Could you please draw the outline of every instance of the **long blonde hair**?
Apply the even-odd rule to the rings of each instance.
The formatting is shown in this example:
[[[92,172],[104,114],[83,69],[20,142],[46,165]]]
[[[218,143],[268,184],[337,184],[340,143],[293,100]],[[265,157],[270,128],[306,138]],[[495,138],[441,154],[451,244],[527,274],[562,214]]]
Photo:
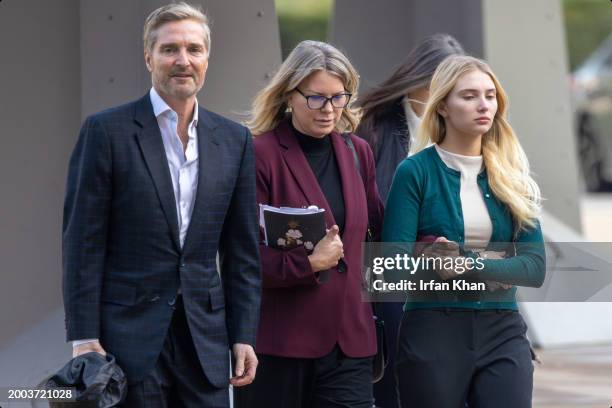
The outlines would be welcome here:
[[[352,94],[351,102],[355,100],[359,83],[359,78],[357,72],[346,56],[330,44],[322,42],[307,40],[299,43],[287,57],[271,80],[269,84],[256,95],[253,101],[250,116],[246,124],[255,136],[274,129],[284,119],[288,111],[288,97],[308,76],[317,71],[324,71],[336,76],[341,80],[346,91]],[[339,132],[354,131],[359,123],[358,117],[349,104],[342,112],[341,117],[336,127]]]
[[[514,219],[516,233],[528,227],[534,227],[541,207],[541,196],[539,187],[531,175],[527,157],[507,119],[508,98],[497,78],[486,63],[474,57],[457,55],[446,58],[438,67],[433,75],[430,87],[430,94],[413,152],[415,153],[425,148],[430,142],[438,144],[444,141],[446,133],[444,118],[438,112],[439,106],[448,96],[461,76],[474,70],[478,70],[489,75],[495,86],[498,109],[493,119],[492,127],[482,137],[482,154],[490,188],[496,198],[507,206]]]

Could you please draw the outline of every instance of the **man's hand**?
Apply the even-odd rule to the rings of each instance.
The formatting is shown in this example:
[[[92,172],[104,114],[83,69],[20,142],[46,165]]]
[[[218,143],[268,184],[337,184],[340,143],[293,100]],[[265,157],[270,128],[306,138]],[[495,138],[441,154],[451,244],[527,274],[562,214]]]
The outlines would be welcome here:
[[[81,344],[73,348],[73,358],[78,356],[84,354],[91,352],[96,352],[106,357],[106,351],[102,347],[99,341],[95,341],[87,342],[88,343]]]
[[[252,346],[247,344],[237,343],[233,345],[233,349],[235,370],[234,377],[230,378],[230,383],[235,387],[239,387],[250,384],[254,380],[258,363],[256,355]]]

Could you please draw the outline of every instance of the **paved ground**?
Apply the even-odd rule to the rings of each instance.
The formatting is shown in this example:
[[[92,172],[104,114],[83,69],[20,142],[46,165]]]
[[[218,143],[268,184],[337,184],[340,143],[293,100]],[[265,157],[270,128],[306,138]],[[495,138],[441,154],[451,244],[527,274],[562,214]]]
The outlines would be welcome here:
[[[612,344],[568,347],[555,349],[537,350],[542,360],[541,366],[536,364],[534,384],[534,397],[533,404],[534,408],[607,408],[612,407]]]
[[[602,193],[598,194],[588,194],[583,196],[581,200],[581,209],[583,232],[588,240],[596,242],[612,242],[612,193]]]
[[[534,408],[612,408],[612,344],[582,345],[542,350],[537,350],[542,360],[542,365],[536,365],[534,384],[534,397],[533,404]],[[612,193],[585,195],[581,201],[583,231],[587,239],[598,242],[612,242]],[[608,319],[612,325],[612,316]]]

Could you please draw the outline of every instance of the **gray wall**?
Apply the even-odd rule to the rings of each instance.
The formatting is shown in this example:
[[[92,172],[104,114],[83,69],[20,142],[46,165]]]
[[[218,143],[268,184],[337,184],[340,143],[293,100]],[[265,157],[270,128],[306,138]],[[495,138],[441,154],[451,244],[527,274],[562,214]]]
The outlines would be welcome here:
[[[248,110],[251,99],[264,84],[269,74],[280,62],[281,55],[277,21],[273,0],[248,1],[244,0],[190,1],[201,8],[209,16],[211,24],[211,52],[206,81],[198,99],[205,107],[238,120],[242,118],[239,114]],[[144,65],[142,39],[142,26],[147,15],[154,9],[168,2],[163,0],[132,1],[108,0],[81,0],[81,89],[83,118],[96,111],[134,99],[144,94],[151,87],[150,76]]]
[[[379,1],[363,0],[336,0],[333,19],[330,29],[330,41],[345,51],[361,75],[361,88],[366,89],[387,77],[418,41],[427,36],[439,32],[444,32],[455,36],[470,54],[483,56],[482,21],[481,4],[480,0],[386,0]]]
[[[0,291],[1,307],[0,348],[16,335],[44,317],[53,309],[60,305],[61,249],[60,240],[64,185],[68,159],[80,122],[79,6],[76,0],[53,1],[22,0],[0,2],[0,37],[2,41],[2,55],[0,59],[0,87],[1,93],[0,124],[2,131],[2,148],[0,152],[0,180],[3,187],[0,231],[1,277]]]

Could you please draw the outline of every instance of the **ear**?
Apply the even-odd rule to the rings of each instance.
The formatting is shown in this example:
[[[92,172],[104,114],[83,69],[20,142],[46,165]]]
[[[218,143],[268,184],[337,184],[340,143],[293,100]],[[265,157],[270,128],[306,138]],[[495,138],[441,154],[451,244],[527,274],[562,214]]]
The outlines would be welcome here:
[[[440,114],[442,117],[446,118],[448,114],[447,111],[447,107],[445,102],[443,101],[441,101],[438,106],[436,110],[438,114]]]
[[[287,98],[286,105],[287,103],[288,108],[292,110],[293,97],[295,96],[291,92]]]
[[[145,51],[144,54],[145,63],[148,71],[151,72],[152,72],[152,68],[150,63],[151,59],[151,56],[149,52],[147,51]]]

